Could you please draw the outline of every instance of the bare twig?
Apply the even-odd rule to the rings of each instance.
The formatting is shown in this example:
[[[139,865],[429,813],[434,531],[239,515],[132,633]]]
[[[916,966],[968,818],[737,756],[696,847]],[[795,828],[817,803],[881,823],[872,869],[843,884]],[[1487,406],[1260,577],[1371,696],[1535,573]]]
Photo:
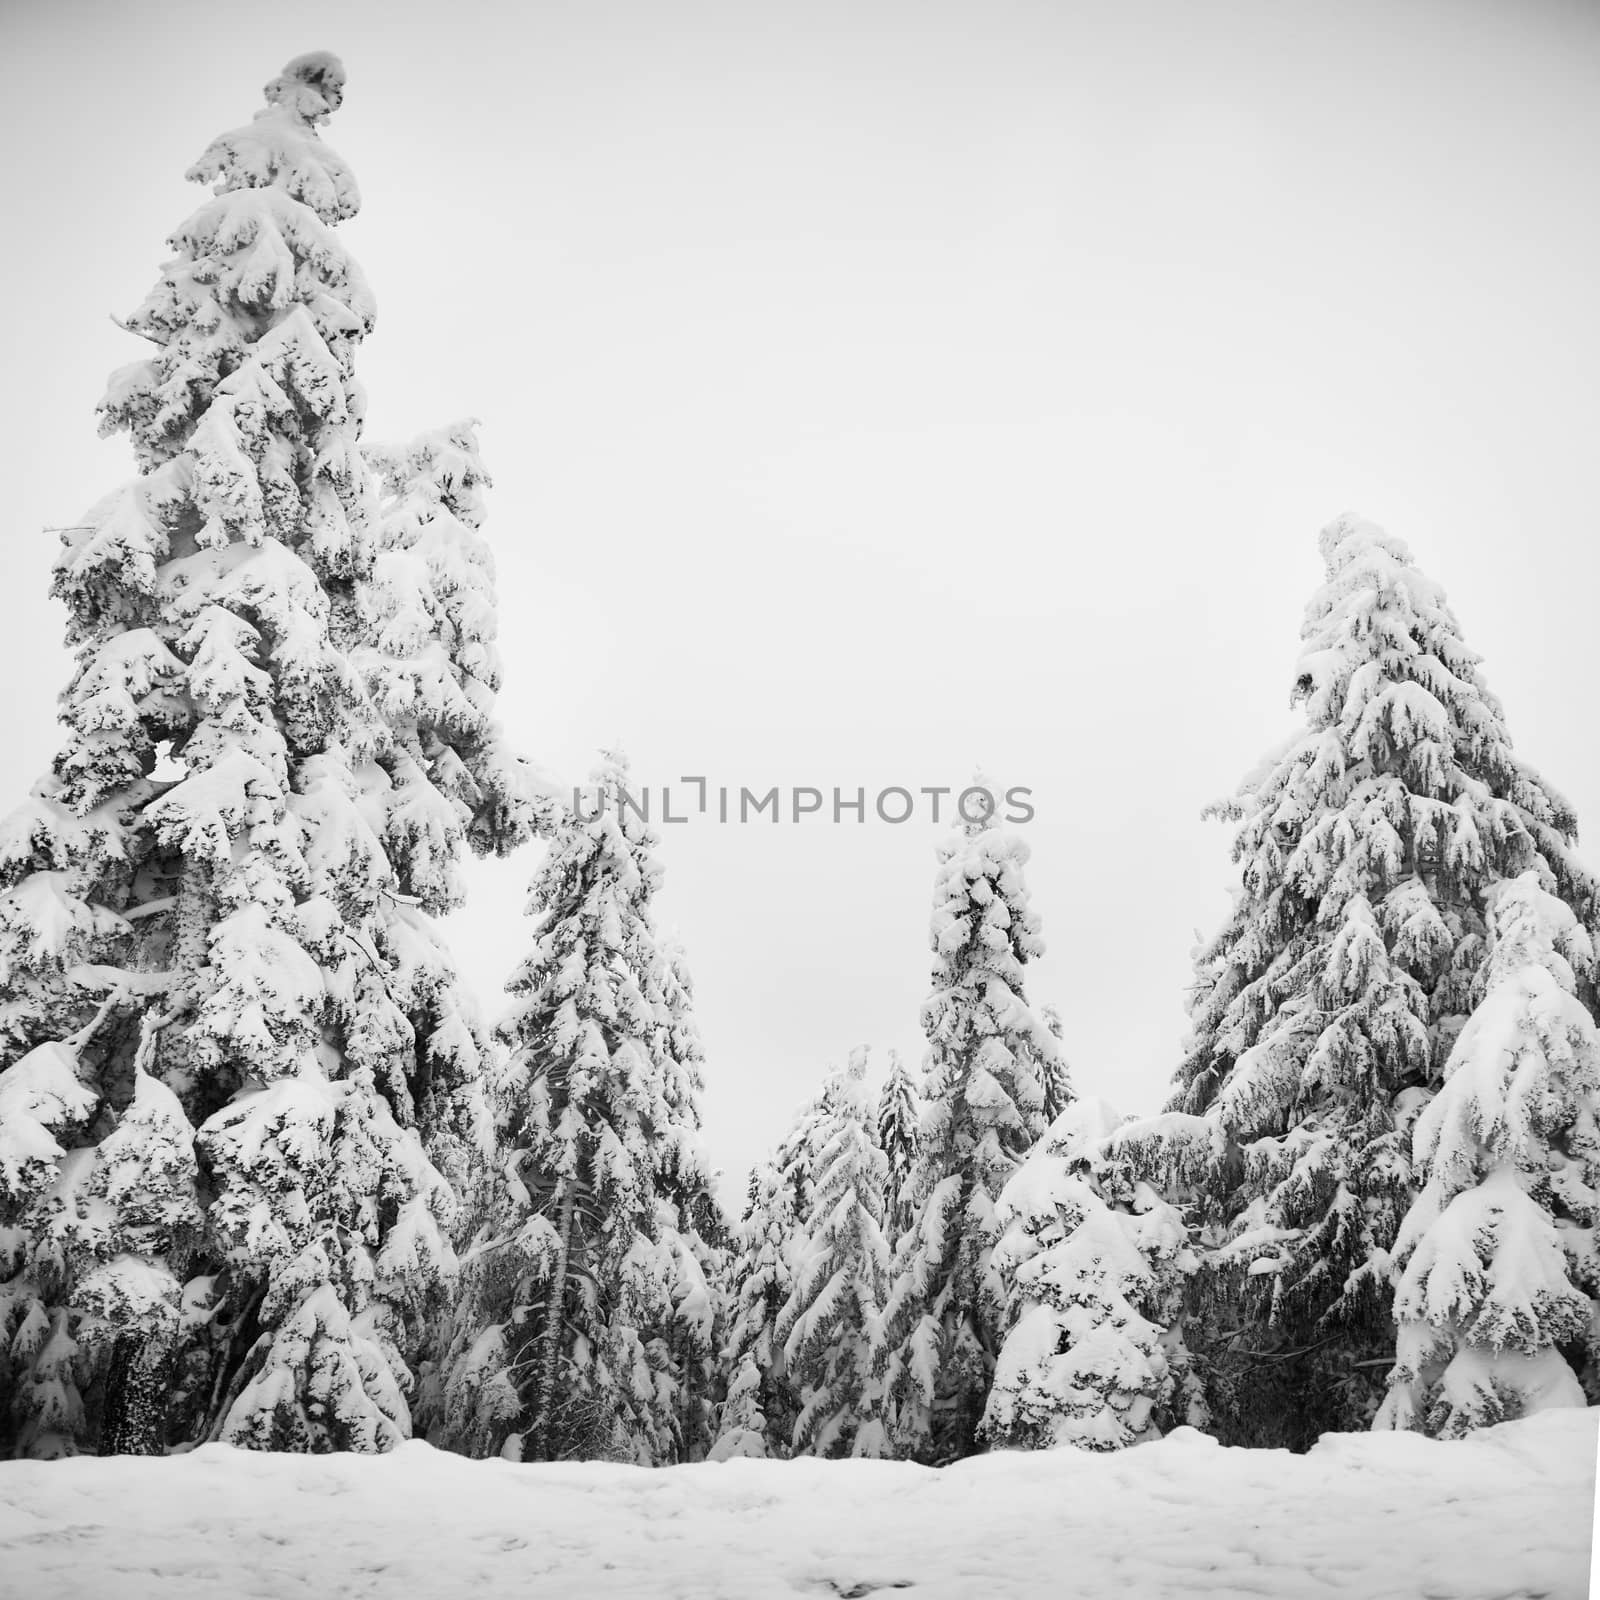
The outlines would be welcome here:
[[[120,914],[124,920],[131,921],[162,913],[175,907],[177,903],[176,895],[152,900],[135,907],[124,910]]]
[[[153,335],[132,327],[112,312],[108,312],[108,316],[121,331],[146,340],[161,347],[161,341]]]

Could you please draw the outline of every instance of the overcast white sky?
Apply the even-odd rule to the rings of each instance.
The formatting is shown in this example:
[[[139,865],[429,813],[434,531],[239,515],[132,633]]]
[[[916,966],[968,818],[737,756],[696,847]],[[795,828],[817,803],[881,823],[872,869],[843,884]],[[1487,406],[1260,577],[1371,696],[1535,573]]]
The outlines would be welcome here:
[[[131,469],[125,441],[97,442],[92,411],[107,373],[141,349],[112,325],[154,281],[166,236],[200,199],[181,174],[213,134],[247,120],[285,59],[313,48],[341,53],[351,82],[328,139],[355,166],[366,208],[347,233],[381,307],[361,365],[374,437],[481,416],[506,636],[505,722],[530,755],[581,774],[600,743],[623,743],[643,783],[959,785],[975,765],[1035,791],[1031,885],[1049,945],[1030,992],[1061,1007],[1078,1084],[1133,1112],[1156,1108],[1179,1053],[1189,948],[1225,911],[1228,834],[1198,817],[1284,732],[1301,609],[1319,577],[1316,529],[1346,507],[1389,526],[1445,584],[1525,755],[1600,828],[1600,761],[1594,736],[1600,241],[1600,7],[1543,0],[1317,4],[622,4],[12,3],[3,12],[9,246],[0,257],[8,357],[0,413],[7,492],[1,777],[16,798],[50,759],[62,615],[46,598],[53,535]],[[934,826],[719,824],[665,828],[663,913],[688,945],[708,1055],[707,1133],[737,1205],[742,1169],[775,1140],[827,1065],[864,1040],[919,1056]],[[452,930],[487,1007],[527,939],[520,909],[531,860],[475,868],[476,903]]]

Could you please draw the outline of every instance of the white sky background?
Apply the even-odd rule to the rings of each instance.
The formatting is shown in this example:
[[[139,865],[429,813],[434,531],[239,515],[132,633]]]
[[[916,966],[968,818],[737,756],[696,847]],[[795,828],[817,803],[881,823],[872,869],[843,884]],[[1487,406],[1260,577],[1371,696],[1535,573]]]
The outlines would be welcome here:
[[[345,234],[378,294],[379,327],[361,357],[373,438],[481,416],[505,629],[504,721],[530,755],[581,776],[601,743],[620,741],[645,784],[703,772],[714,785],[960,785],[975,765],[1035,792],[1030,883],[1050,947],[1029,992],[1061,1006],[1078,1085],[1134,1112],[1156,1108],[1178,1057],[1191,944],[1225,913],[1228,831],[1199,817],[1284,732],[1301,609],[1319,579],[1318,526],[1352,507],[1399,533],[1448,592],[1525,755],[1600,829],[1594,713],[1600,242],[1600,9],[1580,3],[1246,4],[331,5],[34,3],[0,12],[10,241],[0,261],[8,346],[0,425],[7,490],[1,777],[17,799],[53,753],[52,695],[67,677],[59,608],[45,600],[54,535],[132,469],[125,440],[97,441],[92,411],[108,372],[144,348],[112,326],[154,282],[167,235],[201,199],[181,175],[213,134],[246,121],[286,58],[316,48],[341,53],[351,80],[327,139],[356,169],[366,208]],[[663,915],[688,945],[708,1058],[707,1130],[730,1200],[828,1064],[861,1040],[919,1055],[935,827],[917,822],[666,827]],[[451,931],[487,1008],[528,939],[520,914],[531,858],[474,867],[475,903]]]

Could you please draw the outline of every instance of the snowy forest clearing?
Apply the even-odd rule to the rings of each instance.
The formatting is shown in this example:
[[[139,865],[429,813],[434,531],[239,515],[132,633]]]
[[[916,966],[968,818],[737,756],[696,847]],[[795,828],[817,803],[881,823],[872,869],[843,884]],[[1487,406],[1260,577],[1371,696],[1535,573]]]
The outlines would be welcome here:
[[[0,1466],[0,1591],[6,1595],[253,1596],[373,1594],[692,1597],[696,1600],[907,1593],[908,1600],[1122,1594],[1400,1597],[1583,1596],[1587,1591],[1596,1448],[1596,1411],[1560,1409],[1441,1443],[1410,1433],[1328,1436],[1308,1454],[1223,1448],[1193,1429],[1111,1456],[1064,1450],[989,1454],[937,1471],[901,1462],[743,1461],[652,1470],[598,1463],[546,1466],[471,1461],[414,1441],[385,1456],[296,1457],[209,1446],[167,1461],[91,1458]]]

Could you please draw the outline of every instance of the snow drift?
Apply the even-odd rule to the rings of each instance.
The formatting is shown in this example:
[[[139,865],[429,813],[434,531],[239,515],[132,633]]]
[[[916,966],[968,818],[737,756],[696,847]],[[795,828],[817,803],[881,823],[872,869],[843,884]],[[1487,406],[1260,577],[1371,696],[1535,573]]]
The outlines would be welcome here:
[[[1587,1591],[1597,1412],[1560,1409],[1444,1443],[1409,1434],[1328,1435],[1308,1455],[1225,1449],[1192,1429],[1110,1456],[1077,1452],[995,1453],[939,1471],[889,1461],[750,1461],[650,1470],[604,1464],[538,1467],[460,1458],[413,1442],[384,1457],[268,1455],[213,1444],[174,1459],[88,1458],[0,1466],[0,1595],[45,1597],[331,1596],[335,1595],[624,1597],[761,1600],[809,1595],[954,1600],[1073,1595],[1329,1597],[1582,1597]]]

